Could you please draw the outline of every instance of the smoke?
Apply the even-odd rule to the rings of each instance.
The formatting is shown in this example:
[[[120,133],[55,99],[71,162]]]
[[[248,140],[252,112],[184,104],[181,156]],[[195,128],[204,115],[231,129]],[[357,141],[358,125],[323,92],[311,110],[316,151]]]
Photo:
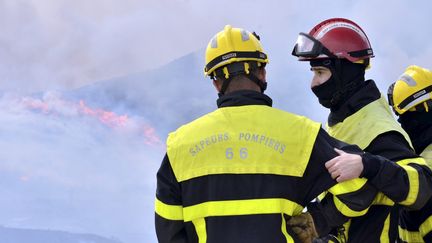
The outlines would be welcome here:
[[[16,92],[26,92],[43,91],[49,89],[72,89],[96,81],[154,68],[188,52],[200,48],[189,42],[190,38],[182,33],[191,19],[185,18],[189,13],[186,5],[181,1],[146,1],[128,0],[119,2],[112,0],[105,1],[99,0],[89,2],[81,0],[72,2],[68,1],[34,0],[0,1],[0,52],[3,61],[0,67],[0,90],[12,90]],[[178,11],[182,13],[180,19],[171,15]]]
[[[73,89],[97,81],[156,68],[174,59],[205,47],[209,39],[227,24],[241,27],[261,33],[262,38],[276,71],[296,67],[290,53],[298,32],[306,32],[321,20],[332,17],[347,17],[359,22],[368,34],[377,54],[385,53],[390,42],[392,50],[388,57],[381,55],[385,63],[394,62],[397,53],[401,51],[411,57],[411,62],[421,62],[426,54],[418,49],[430,49],[430,44],[426,41],[432,33],[428,25],[432,21],[428,11],[429,2],[421,1],[414,4],[403,1],[374,1],[370,0],[358,2],[340,0],[334,1],[287,1],[282,4],[277,1],[234,1],[222,0],[218,2],[193,0],[148,0],[144,1],[134,0],[117,1],[113,0],[78,1],[26,0],[5,0],[0,2],[0,53],[2,60],[0,67],[0,90],[12,90],[16,92],[30,92],[57,89]],[[405,59],[397,60],[397,67],[406,66]]]
[[[428,40],[432,34],[430,8],[430,3],[424,0],[413,3],[406,1],[309,1],[257,1],[145,0],[96,0],[92,1],[38,0],[2,0],[0,4],[0,111],[0,168],[2,196],[0,206],[5,209],[0,216],[0,223],[12,227],[64,229],[75,232],[87,232],[116,237],[127,243],[136,242],[155,242],[153,219],[153,201],[155,186],[155,174],[165,151],[163,143],[168,131],[215,108],[216,93],[209,80],[205,80],[202,74],[204,59],[203,51],[209,39],[227,24],[258,32],[270,60],[267,70],[269,87],[267,93],[273,98],[275,107],[309,116],[325,123],[327,111],[320,106],[310,90],[311,74],[307,63],[299,62],[290,54],[298,33],[307,32],[317,23],[330,17],[344,17],[352,19],[362,27],[369,37],[376,56],[366,77],[375,79],[383,93],[408,65],[415,64],[431,68],[432,45]],[[160,66],[191,52],[195,53],[166,66]],[[71,98],[64,90],[74,92]]]
[[[153,229],[153,201],[155,186],[154,175],[164,154],[164,146],[155,127],[144,117],[126,115],[87,105],[83,100],[78,101],[66,100],[59,92],[46,92],[37,97],[23,96],[12,94],[4,94],[0,99],[0,160],[0,173],[2,177],[1,189],[4,195],[0,201],[0,207],[9,209],[0,218],[1,223],[10,227],[66,230],[81,233],[94,233],[109,237],[113,236],[125,242],[154,242],[154,231],[144,231],[143,228]]]

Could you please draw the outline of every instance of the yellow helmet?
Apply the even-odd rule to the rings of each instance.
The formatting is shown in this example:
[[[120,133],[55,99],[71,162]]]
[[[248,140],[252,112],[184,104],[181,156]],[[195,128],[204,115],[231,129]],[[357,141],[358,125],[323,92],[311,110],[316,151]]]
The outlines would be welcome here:
[[[224,29],[213,37],[207,45],[205,56],[205,65],[204,72],[206,76],[212,77],[217,76],[215,71],[222,67],[221,71],[227,79],[232,72],[235,72],[227,67],[227,65],[236,62],[245,62],[243,70],[247,75],[249,72],[249,64],[245,61],[256,61],[259,67],[264,63],[268,63],[268,57],[264,52],[258,36],[254,33],[252,33],[240,28],[233,28],[229,25],[226,25]]]
[[[432,100],[432,73],[430,70],[417,66],[413,65],[408,67],[399,79],[389,87],[388,94],[389,103],[393,108],[394,112],[398,115],[402,115],[407,111],[415,111],[419,104],[423,106],[426,111],[429,111],[428,100]]]

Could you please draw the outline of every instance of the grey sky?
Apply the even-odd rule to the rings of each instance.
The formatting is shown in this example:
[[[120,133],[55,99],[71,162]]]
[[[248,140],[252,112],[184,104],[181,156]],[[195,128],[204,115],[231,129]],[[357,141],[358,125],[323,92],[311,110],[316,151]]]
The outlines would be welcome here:
[[[430,27],[432,20],[429,13],[430,5],[428,1],[380,1],[369,0],[363,1],[348,1],[344,0],[326,1],[297,0],[283,1],[263,1],[251,0],[231,1],[227,0],[213,1],[191,0],[95,0],[91,1],[79,0],[72,1],[62,0],[1,0],[0,5],[0,90],[10,90],[23,92],[53,89],[71,89],[100,80],[155,68],[176,58],[204,47],[211,36],[228,23],[261,33],[271,58],[276,57],[273,63],[277,65],[288,63],[294,67],[297,65],[289,54],[297,33],[301,31],[308,31],[316,22],[329,17],[348,17],[358,22],[367,32],[377,55],[377,67],[381,70],[397,69],[397,73],[403,67],[414,62],[420,65],[431,66],[428,60],[432,53],[430,38],[432,31]],[[373,71],[380,77],[384,71]]]

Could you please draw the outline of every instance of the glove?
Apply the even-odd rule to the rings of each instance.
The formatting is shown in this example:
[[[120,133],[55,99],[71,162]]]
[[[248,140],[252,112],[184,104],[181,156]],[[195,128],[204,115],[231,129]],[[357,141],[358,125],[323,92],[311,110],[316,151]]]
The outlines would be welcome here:
[[[306,212],[299,215],[291,217],[291,219],[287,221],[287,224],[297,236],[300,241],[304,243],[310,243],[314,240],[313,239],[318,237],[318,236],[311,214],[307,212]]]

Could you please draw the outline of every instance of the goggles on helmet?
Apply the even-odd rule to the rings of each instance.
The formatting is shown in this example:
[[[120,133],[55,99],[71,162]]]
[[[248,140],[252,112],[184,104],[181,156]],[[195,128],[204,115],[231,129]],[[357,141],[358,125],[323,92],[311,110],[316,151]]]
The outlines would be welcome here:
[[[332,53],[319,41],[310,35],[305,33],[300,32],[298,36],[296,43],[292,52],[292,55],[299,57],[310,58],[314,58],[322,56],[323,57],[327,57],[336,58],[336,56]]]

